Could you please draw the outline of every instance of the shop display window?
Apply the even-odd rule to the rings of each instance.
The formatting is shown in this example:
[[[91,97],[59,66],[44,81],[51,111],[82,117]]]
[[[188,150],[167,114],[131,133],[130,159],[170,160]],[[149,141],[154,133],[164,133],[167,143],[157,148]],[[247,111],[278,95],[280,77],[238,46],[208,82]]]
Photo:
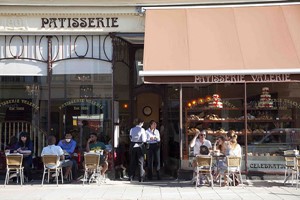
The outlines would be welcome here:
[[[214,144],[216,137],[220,135],[226,135],[230,130],[234,130],[238,136],[238,142],[243,148],[243,157],[260,156],[282,156],[284,151],[290,149],[298,149],[300,144],[299,118],[300,98],[298,94],[300,84],[296,83],[250,83],[245,85],[243,84],[217,84],[190,86],[183,86],[184,122],[184,131],[185,135],[183,149],[184,159],[188,159],[192,154],[191,150],[188,145],[195,134],[195,128],[202,129],[206,129],[208,134],[207,138]]]

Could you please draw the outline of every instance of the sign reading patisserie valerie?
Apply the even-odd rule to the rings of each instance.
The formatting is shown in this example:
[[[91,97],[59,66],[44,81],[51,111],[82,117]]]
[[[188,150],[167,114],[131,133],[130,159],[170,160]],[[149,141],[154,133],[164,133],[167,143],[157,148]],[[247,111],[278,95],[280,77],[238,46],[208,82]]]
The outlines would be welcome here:
[[[282,82],[291,81],[290,75],[288,74],[262,74],[260,75],[246,75],[248,76],[242,75],[220,75],[200,76],[195,76],[195,82],[198,83],[230,83],[253,82]]]
[[[41,28],[110,28],[110,27],[114,28],[119,27],[118,21],[118,17],[93,17],[89,18],[83,17],[85,18],[41,18]]]

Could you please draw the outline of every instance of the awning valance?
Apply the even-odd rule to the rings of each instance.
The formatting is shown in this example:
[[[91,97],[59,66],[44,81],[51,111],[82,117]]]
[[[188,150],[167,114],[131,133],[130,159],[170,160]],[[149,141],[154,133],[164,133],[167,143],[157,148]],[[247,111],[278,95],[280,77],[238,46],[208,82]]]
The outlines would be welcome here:
[[[235,7],[184,8],[176,9],[152,9],[146,10],[144,60],[143,67],[143,71],[140,71],[140,76],[144,76],[145,83],[148,76],[152,80],[159,80],[159,75],[163,78],[170,76],[220,75],[231,75],[240,74],[244,75],[261,74],[300,74],[300,5],[295,4],[293,5],[251,6]]]

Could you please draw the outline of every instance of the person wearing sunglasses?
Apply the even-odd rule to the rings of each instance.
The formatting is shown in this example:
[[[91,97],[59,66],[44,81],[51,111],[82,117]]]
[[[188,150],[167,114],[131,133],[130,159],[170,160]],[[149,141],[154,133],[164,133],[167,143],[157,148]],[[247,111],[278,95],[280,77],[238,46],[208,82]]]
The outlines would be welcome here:
[[[200,131],[199,129],[195,129],[196,131],[196,133],[194,137],[189,144],[190,148],[194,148],[193,149],[194,156],[199,155],[207,155],[212,148],[212,145],[210,141],[206,139],[206,130],[204,130]],[[208,148],[205,148],[206,147]]]
[[[210,150],[212,149],[212,145],[210,141],[206,139],[206,130],[204,130],[200,131],[199,129],[195,129],[196,133],[194,137],[189,144],[190,148],[193,148],[193,152],[195,157],[198,155],[208,155]],[[197,166],[196,159],[194,159],[192,165],[194,169],[193,178],[191,182],[194,184],[196,180],[196,174]],[[204,177],[200,177],[200,185],[203,185],[204,183]]]

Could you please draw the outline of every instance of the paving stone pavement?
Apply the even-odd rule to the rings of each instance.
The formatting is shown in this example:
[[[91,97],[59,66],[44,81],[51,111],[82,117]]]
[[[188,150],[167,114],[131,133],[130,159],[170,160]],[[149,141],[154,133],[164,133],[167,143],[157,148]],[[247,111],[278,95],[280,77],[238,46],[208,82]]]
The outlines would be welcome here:
[[[107,180],[106,182],[99,185],[92,183],[89,185],[83,185],[80,183],[76,183],[60,184],[57,188],[56,184],[46,184],[42,187],[40,179],[21,186],[11,182],[5,186],[3,184],[4,180],[0,180],[0,199],[3,200],[59,200],[153,200],[157,200],[161,199],[166,200],[178,200],[209,199],[216,200],[227,199],[233,200],[237,199],[250,200],[258,200],[262,199],[271,200],[277,200],[281,199],[286,200],[300,200],[300,184],[298,189],[290,184],[284,185],[282,180],[246,180],[243,188],[241,185],[234,187],[220,187],[216,185],[212,188],[208,186],[203,186],[195,188],[189,181],[178,181],[174,179],[168,179],[170,180],[155,181],[139,183],[138,181],[123,181]]]

